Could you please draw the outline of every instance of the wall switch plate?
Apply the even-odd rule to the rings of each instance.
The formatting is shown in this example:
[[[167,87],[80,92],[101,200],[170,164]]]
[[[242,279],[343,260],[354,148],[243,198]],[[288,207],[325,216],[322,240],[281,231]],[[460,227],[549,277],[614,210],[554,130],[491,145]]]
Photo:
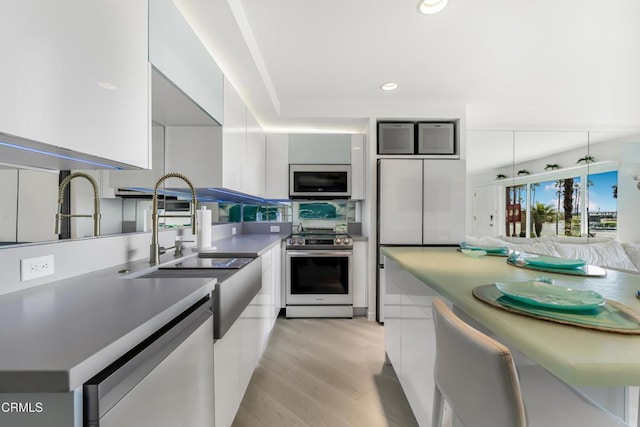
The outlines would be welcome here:
[[[46,256],[30,258],[20,260],[21,268],[21,281],[26,281],[54,274],[54,255],[48,255]]]
[[[231,232],[232,235],[235,235],[237,231],[236,228],[237,227],[232,227]]]
[[[276,233],[280,232],[280,226],[270,226],[270,232],[272,232]]]

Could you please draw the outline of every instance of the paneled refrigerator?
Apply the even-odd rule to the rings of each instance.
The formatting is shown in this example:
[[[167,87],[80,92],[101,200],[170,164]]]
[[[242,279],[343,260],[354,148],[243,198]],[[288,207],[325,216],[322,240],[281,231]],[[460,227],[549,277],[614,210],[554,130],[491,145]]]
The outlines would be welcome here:
[[[383,261],[379,248],[386,245],[411,246],[435,246],[456,245],[464,240],[465,233],[466,169],[464,160],[438,159],[385,158],[378,160],[377,171],[377,189],[378,195],[377,214],[378,222],[377,233],[378,255],[377,309],[378,321],[384,322],[383,304],[384,288]]]

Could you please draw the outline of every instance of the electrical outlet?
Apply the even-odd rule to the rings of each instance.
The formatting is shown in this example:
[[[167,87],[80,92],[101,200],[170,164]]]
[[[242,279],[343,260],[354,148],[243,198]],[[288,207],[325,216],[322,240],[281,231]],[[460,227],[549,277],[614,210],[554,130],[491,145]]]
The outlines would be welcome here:
[[[281,232],[280,231],[280,226],[270,226],[270,232],[277,233]]]
[[[235,235],[237,231],[236,228],[237,227],[232,227],[231,232],[232,235]]]
[[[30,258],[20,260],[21,268],[21,281],[30,280],[54,274],[54,255],[48,255],[40,257]]]

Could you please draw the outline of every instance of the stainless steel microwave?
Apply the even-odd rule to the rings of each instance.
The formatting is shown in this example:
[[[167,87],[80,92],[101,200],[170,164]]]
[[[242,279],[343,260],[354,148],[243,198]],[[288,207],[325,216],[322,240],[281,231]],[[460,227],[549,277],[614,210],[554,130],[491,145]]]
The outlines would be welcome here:
[[[343,164],[315,165],[313,164],[290,164],[289,196],[293,199],[339,199],[350,198],[351,194],[351,165]]]

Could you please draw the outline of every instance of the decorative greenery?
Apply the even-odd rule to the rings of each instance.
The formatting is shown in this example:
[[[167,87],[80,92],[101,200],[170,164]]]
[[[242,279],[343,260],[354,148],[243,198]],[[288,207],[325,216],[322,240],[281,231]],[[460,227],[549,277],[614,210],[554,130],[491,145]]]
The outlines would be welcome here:
[[[559,169],[562,167],[558,164],[546,164],[545,168],[543,169],[546,171]]]
[[[523,170],[519,170],[517,173],[518,176],[530,175],[530,172],[528,170],[524,169]]]
[[[531,216],[536,236],[540,238],[542,227],[543,222],[553,222],[556,217],[556,212],[555,208],[551,205],[546,205],[542,203],[537,202],[531,210]]]
[[[507,178],[507,176],[503,174],[497,174],[495,179],[498,180],[502,179]]]
[[[577,164],[583,163],[584,162],[586,164],[593,162],[597,161],[596,160],[593,156],[587,155],[587,156],[580,158],[577,162]]]

